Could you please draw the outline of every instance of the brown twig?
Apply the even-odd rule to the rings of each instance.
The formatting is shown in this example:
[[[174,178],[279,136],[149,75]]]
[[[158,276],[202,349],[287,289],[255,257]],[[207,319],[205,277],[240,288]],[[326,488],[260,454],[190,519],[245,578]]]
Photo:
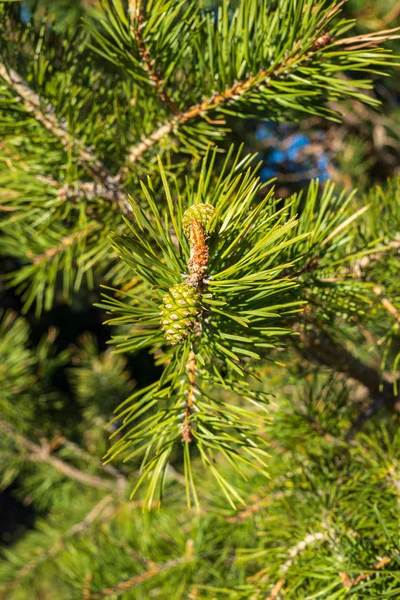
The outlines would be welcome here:
[[[61,252],[65,251],[70,247],[76,242],[87,237],[93,230],[97,229],[98,224],[90,226],[87,230],[80,230],[66,236],[62,238],[61,242],[57,245],[53,247],[49,248],[42,253],[32,258],[30,251],[27,257],[32,259],[32,264],[38,265],[44,262],[49,261],[55,256]]]
[[[339,574],[342,584],[346,589],[350,589],[356,586],[363,581],[367,580],[381,570],[388,564],[393,560],[389,557],[384,557],[376,562],[372,569],[374,570],[369,573],[363,573],[352,579],[348,574],[344,572],[340,572]]]
[[[57,196],[61,203],[83,197],[90,201],[97,198],[119,205],[125,214],[131,212],[131,207],[127,198],[127,195],[122,191],[116,185],[112,187],[104,185],[100,183],[87,181],[78,181],[60,186],[57,191]]]
[[[386,405],[391,407],[397,401],[393,391],[393,384],[385,380],[382,382],[380,378],[380,386],[383,386],[383,390],[373,394],[372,401],[367,407],[363,409],[359,415],[352,424],[347,433],[345,439],[347,442],[351,442],[356,434],[366,422],[378,412]],[[375,295],[379,298],[384,309],[400,324],[400,312],[388,298],[382,295],[384,290],[379,286],[374,286],[373,291]],[[353,269],[354,274],[358,279],[363,277],[362,269],[369,265],[373,261],[379,261],[387,252],[381,252],[374,255],[369,255],[360,260]],[[400,242],[394,241],[389,244],[389,248],[398,251],[400,247]]]
[[[114,467],[109,464],[104,464],[103,461],[96,456],[94,456],[84,450],[78,445],[62,436],[57,436],[51,443],[57,446],[62,446],[72,451],[75,455],[89,463],[95,464],[99,468],[110,475],[116,478],[121,486],[124,487],[126,483],[124,475]]]
[[[197,365],[195,352],[191,349],[189,353],[188,361],[186,367],[188,375],[189,384],[189,388],[186,403],[184,415],[183,428],[183,432],[182,436],[184,441],[188,443],[192,442],[191,423],[191,417],[193,410],[194,406],[195,394],[195,377]]]
[[[105,597],[112,596],[117,596],[122,594],[128,590],[140,585],[165,571],[185,563],[190,560],[186,557],[175,559],[173,559],[160,564],[153,563],[148,570],[125,581],[123,581],[111,587],[102,589],[100,592],[91,594],[88,600],[98,600]]]
[[[399,39],[400,35],[396,35],[396,32],[400,31],[400,27],[388,29],[370,33],[365,33],[347,38],[342,38],[337,40],[332,43],[333,46],[340,46],[344,45],[348,46],[354,43],[354,45],[347,49],[350,51],[355,51],[364,48],[374,48],[384,41]]]
[[[34,462],[44,462],[49,464],[61,473],[67,477],[85,485],[99,489],[110,489],[115,492],[117,488],[115,481],[108,480],[91,474],[86,473],[51,455],[47,452],[46,448],[40,448],[38,445],[38,450],[28,456],[28,459]]]
[[[85,581],[82,590],[82,600],[90,600],[90,593],[93,576],[90,572],[85,577]]]
[[[227,522],[234,523],[238,523],[244,521],[253,516],[253,515],[261,510],[271,502],[271,496],[266,496],[268,497],[261,498],[257,500],[253,503],[249,505],[243,510],[239,511],[236,515],[226,518]]]
[[[383,295],[383,288],[379,286],[374,286],[373,291],[375,295],[379,298],[382,305],[389,314],[400,324],[400,312],[388,298]]]
[[[290,553],[289,559],[280,567],[280,577],[276,584],[272,588],[270,593],[266,600],[277,600],[278,596],[282,590],[286,582],[286,574],[289,569],[294,563],[298,555],[302,554],[306,548],[318,541],[324,541],[328,539],[328,532],[316,532],[318,533],[308,535],[300,542],[293,547]],[[352,579],[345,572],[340,572],[339,574],[343,587],[350,589],[362,582],[368,579],[378,571],[382,569],[393,560],[388,557],[383,557],[373,567],[374,571],[370,573],[363,573]]]
[[[362,409],[360,413],[357,417],[353,422],[347,432],[345,436],[345,441],[350,444],[359,430],[363,427],[365,423],[377,414],[385,405],[385,399],[383,395],[378,395],[375,397],[373,397],[372,402]]]
[[[376,378],[379,378],[380,385],[382,389],[369,388],[370,396],[372,397],[372,401],[362,409],[360,413],[351,425],[345,437],[346,443],[351,443],[355,435],[363,427],[366,422],[372,418],[385,407],[393,408],[397,400],[397,395],[395,397],[393,383],[382,377],[380,377],[378,372],[376,372]],[[396,310],[394,306],[388,301],[387,301],[390,306]],[[387,309],[389,313],[392,311]]]
[[[50,444],[44,440],[42,445],[38,445],[19,433],[10,425],[4,421],[0,421],[0,430],[6,435],[12,439],[18,444],[30,452],[26,458],[33,462],[43,462],[48,464],[67,477],[85,485],[98,489],[106,489],[114,492],[118,491],[115,481],[103,478],[84,472],[56,457],[51,455]]]
[[[275,500],[282,500],[285,496],[288,490],[282,491],[283,490],[272,491],[269,489],[265,491],[265,496],[259,497],[256,496],[254,503],[248,505],[242,510],[237,511],[234,515],[225,518],[228,523],[239,523],[244,521],[261,511]],[[280,451],[284,453],[288,451],[285,446],[280,446]],[[278,485],[281,479],[283,483],[287,479],[283,477],[276,480]],[[271,443],[271,446],[276,445]]]
[[[174,131],[177,126],[181,124],[181,120],[179,115],[177,115],[157,128],[150,134],[134,145],[129,151],[127,158],[127,164],[130,165],[138,161],[146,151],[156,144],[165,136]],[[126,166],[120,171],[121,177],[125,174],[127,167]]]
[[[396,2],[391,10],[383,17],[382,17],[381,21],[384,25],[388,25],[397,19],[400,15],[400,3]]]
[[[155,66],[155,61],[153,60],[142,36],[144,16],[142,2],[141,0],[129,0],[130,25],[130,29],[136,41],[139,53],[142,60],[142,65],[148,76],[150,82],[156,89],[162,102],[170,109],[172,113],[176,115],[179,114],[179,109],[171,99],[164,88],[164,82],[157,72]]]

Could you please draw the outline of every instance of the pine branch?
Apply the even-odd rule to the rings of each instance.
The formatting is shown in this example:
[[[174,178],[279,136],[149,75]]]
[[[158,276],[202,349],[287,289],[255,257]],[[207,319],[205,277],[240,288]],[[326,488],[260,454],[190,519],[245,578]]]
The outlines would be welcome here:
[[[361,412],[351,425],[345,437],[345,442],[351,442],[356,434],[368,420],[375,416],[385,405],[392,407],[397,399],[393,391],[393,384],[387,380],[382,381],[378,373],[373,377],[368,378],[374,387],[367,386],[372,395],[372,402],[365,408]],[[388,249],[382,252],[378,252],[364,257],[353,266],[352,272],[357,279],[363,279],[364,275],[363,271],[367,267],[382,260],[388,251],[393,251],[398,252],[400,247],[400,241],[394,240],[388,244]],[[400,324],[400,312],[390,300],[390,299],[383,295],[383,288],[380,286],[373,286],[373,292],[379,299],[384,309]],[[383,394],[380,389],[383,384]],[[350,271],[351,270],[347,270],[347,275]]]
[[[345,375],[349,378],[359,382],[368,389],[371,397],[381,396],[380,390],[381,384],[381,377],[378,371],[362,362],[340,344],[333,340],[327,331],[319,329],[318,332],[310,331],[308,332],[300,331],[300,338],[303,345],[302,351],[305,356],[326,366],[332,368]],[[383,396],[388,402],[393,402],[393,392],[390,383],[385,382]]]
[[[183,122],[182,120],[185,113],[181,113],[175,116],[157,128],[150,134],[144,138],[130,149],[127,159],[128,165],[131,165],[141,159],[143,154],[149,149],[161,141],[162,138],[172,132]],[[127,169],[126,165],[120,173],[121,179]],[[198,114],[194,115],[198,117]]]
[[[295,562],[298,556],[302,554],[308,547],[319,541],[325,541],[328,537],[328,533],[324,532],[317,532],[314,534],[309,534],[292,548],[289,554],[289,558],[281,565],[279,571],[280,577],[277,583],[273,587],[269,595],[265,600],[276,600],[281,592],[286,582],[286,574]]]
[[[45,549],[36,556],[21,569],[13,582],[8,585],[12,588],[17,588],[23,579],[27,576],[42,563],[56,556],[65,546],[65,542],[72,537],[82,535],[87,532],[90,527],[100,516],[104,519],[107,519],[114,508],[110,505],[114,497],[110,494],[101,499],[89,512],[82,521],[73,525],[70,529],[57,539],[56,543],[51,548]]]
[[[227,89],[221,94],[214,94],[208,99],[199,104],[193,105],[185,111],[181,111],[169,120],[154,130],[153,132],[131,148],[127,160],[128,164],[132,164],[141,159],[142,155],[149,149],[160,141],[163,137],[172,132],[182,125],[201,116],[205,117],[207,113],[218,109],[218,107],[230,102],[237,101],[249,91],[253,91],[261,85],[269,87],[271,78],[277,77],[291,66],[299,59],[299,55],[296,53],[291,57],[269,70],[261,70],[258,74],[240,82],[235,83],[232,87]],[[310,54],[304,54],[302,59],[308,58]],[[296,49],[296,44],[292,51]]]
[[[120,206],[125,213],[130,212],[131,208],[127,201],[127,197],[125,193],[118,189],[116,180],[114,187],[109,187],[94,181],[77,181],[61,185],[58,181],[53,178],[35,174],[35,179],[44,184],[56,189],[58,200],[62,202],[72,201],[81,198],[86,198],[89,202],[96,198],[100,198]],[[18,154],[11,154],[9,149],[4,143],[0,142],[0,149],[6,156],[4,161],[10,170],[22,170],[26,172],[31,172],[32,170],[30,166],[22,161],[22,157]],[[17,209],[13,206],[1,206],[0,210],[7,211],[12,211]]]
[[[393,35],[394,30],[387,30],[371,35],[364,34],[343,40],[334,41],[328,34],[316,37],[309,50],[301,53],[299,41],[296,41],[291,50],[285,53],[285,58],[279,63],[268,69],[264,69],[244,80],[236,82],[222,93],[216,93],[202,102],[194,105],[183,111],[178,112],[170,119],[159,126],[155,130],[132,147],[127,157],[127,163],[120,172],[121,177],[130,165],[141,159],[144,153],[159,142],[165,136],[175,131],[183,125],[199,117],[208,119],[207,114],[220,108],[227,104],[235,103],[261,87],[267,88],[271,86],[271,82],[277,79],[283,81],[291,74],[290,70],[300,66],[310,61],[316,53],[320,52],[323,47],[329,45],[346,45],[351,39],[356,45],[350,50],[357,50],[361,48],[373,48],[384,41],[399,37]],[[344,2],[340,2],[325,15],[325,21],[329,21],[331,17],[339,11]]]
[[[300,332],[302,347],[300,351],[306,359],[311,360],[343,374],[347,377],[360,383],[367,388],[372,401],[366,408],[362,410],[349,429],[345,437],[345,442],[350,442],[365,423],[385,406],[392,408],[397,399],[393,392],[393,384],[381,376],[378,371],[362,362],[343,346],[332,339],[326,331],[319,330],[318,333],[312,332]]]
[[[304,345],[303,349],[314,360],[331,368],[333,367],[348,377],[357,381],[367,388],[373,400],[372,404],[367,409],[364,416],[360,415],[360,421],[356,420],[357,426],[352,427],[349,440],[368,418],[374,414],[384,405],[392,406],[396,399],[393,393],[393,387],[392,383],[384,379],[383,383],[380,373],[371,367],[363,363],[342,346],[333,340],[327,331],[320,330],[318,331],[300,332],[300,338]],[[380,261],[391,251],[398,252],[400,247],[400,241],[394,240],[387,244],[384,250],[366,255],[356,262],[353,266],[341,271],[343,277],[351,275],[360,280],[364,280],[364,270]],[[400,312],[389,299],[383,296],[383,287],[374,285],[373,292],[380,300],[383,307],[396,321],[400,323]],[[310,272],[314,267],[318,267],[319,261],[318,257],[312,257],[297,274]]]
[[[68,464],[62,460],[51,455],[51,445],[44,440],[41,446],[33,442],[18,432],[6,422],[0,420],[0,428],[4,434],[11,438],[18,444],[30,452],[26,458],[33,462],[43,462],[48,464],[67,477],[85,485],[98,489],[106,489],[114,491],[118,491],[115,481],[108,480],[85,472]]]
[[[11,87],[26,109],[42,125],[58,139],[66,152],[73,150],[77,151],[80,164],[88,170],[97,182],[97,184],[81,182],[62,187],[59,192],[61,197],[67,199],[76,196],[77,191],[90,196],[98,195],[102,198],[118,203],[125,213],[131,209],[124,194],[117,189],[121,179],[112,175],[105,166],[95,155],[91,148],[84,145],[81,140],[74,138],[68,130],[67,124],[57,119],[54,107],[48,104],[44,107],[41,99],[30,87],[16,71],[0,62],[0,77]]]
[[[185,556],[185,557],[170,560],[160,564],[153,563],[149,569],[140,575],[135,576],[127,580],[121,582],[109,588],[105,588],[99,592],[89,595],[89,600],[98,600],[110,596],[118,596],[133,588],[138,586],[152,578],[164,572],[190,561],[191,559]]]
[[[311,184],[306,197],[296,196],[289,201],[287,206],[277,211],[272,190],[256,205],[251,203],[260,189],[259,180],[248,171],[245,179],[238,178],[234,168],[220,180],[215,190],[204,181],[211,181],[211,154],[204,159],[197,190],[174,198],[161,164],[160,168],[168,207],[168,223],[162,222],[154,190],[142,186],[149,204],[149,213],[135,206],[135,221],[129,224],[129,235],[114,236],[113,245],[121,257],[146,286],[141,303],[136,294],[125,293],[116,299],[107,296],[102,306],[114,315],[110,322],[136,324],[132,334],[115,337],[115,343],[120,350],[133,351],[147,346],[159,352],[159,364],[166,365],[161,383],[135,394],[120,407],[124,422],[119,431],[121,436],[109,453],[110,460],[132,448],[131,457],[145,452],[150,443],[154,458],[145,457],[151,467],[144,471],[137,488],[149,477],[150,470],[164,469],[171,448],[183,431],[184,441],[193,441],[202,453],[214,437],[213,449],[218,447],[228,459],[248,450],[252,457],[244,463],[253,466],[255,455],[262,451],[262,440],[258,437],[248,446],[253,417],[246,409],[225,402],[219,391],[220,386],[251,401],[263,411],[258,391],[254,397],[250,383],[241,384],[239,377],[249,374],[247,361],[241,355],[254,360],[260,359],[260,348],[271,348],[282,343],[275,340],[276,330],[283,335],[292,333],[293,316],[310,295],[318,301],[320,291],[323,306],[336,315],[345,294],[352,293],[357,302],[358,283],[338,279],[327,286],[320,273],[332,268],[332,257],[349,260],[348,249],[343,250],[350,228],[365,209],[353,212],[351,196],[335,195],[334,186],[328,184],[320,195],[317,183]],[[373,369],[353,361],[353,375],[380,396],[380,377]],[[145,427],[129,427],[145,410],[149,411]],[[342,350],[326,353],[324,364],[332,368],[331,355],[344,357]],[[314,355],[319,351],[318,328],[312,341],[308,340]],[[153,407],[166,397],[169,403],[166,411],[153,411]],[[191,478],[189,449],[186,448],[185,477]],[[191,204],[193,198],[207,198],[208,202]],[[330,440],[329,434],[313,423],[313,427]],[[349,371],[349,361],[345,358],[341,369]],[[291,290],[296,280],[299,285],[285,296],[284,289]],[[206,464],[211,464],[205,451],[202,457]],[[233,439],[239,444],[234,448],[227,444]],[[300,210],[304,204],[310,207],[308,212]],[[196,375],[196,403],[193,396]],[[308,324],[315,326],[315,317]],[[285,314],[289,314],[290,329]],[[294,216],[300,212],[298,223]],[[279,291],[279,300],[274,296]]]
[[[34,462],[44,462],[49,464],[65,476],[84,484],[99,489],[110,489],[114,491],[117,489],[115,482],[108,480],[89,474],[69,465],[65,462],[57,458],[50,455],[46,447],[37,446],[37,449],[32,454],[28,456],[28,459]]]
[[[8,68],[2,63],[0,63],[0,76],[15,92],[27,111],[33,114],[34,118],[56,137],[60,140],[65,150],[68,151],[72,148],[78,150],[78,156],[81,164],[89,168],[94,177],[101,181],[111,176],[105,167],[95,156],[92,150],[84,145],[81,141],[74,138],[69,132],[66,123],[58,120],[55,114],[55,110],[50,104],[43,108],[43,102],[40,98],[29,86],[15,70]]]
[[[136,41],[140,57],[141,57],[143,67],[147,73],[150,82],[156,89],[162,102],[170,109],[173,114],[178,114],[179,110],[168,94],[164,89],[164,83],[155,69],[155,62],[151,57],[150,53],[142,37],[143,23],[144,18],[142,0],[129,0],[130,29]]]
[[[119,182],[116,178],[115,181],[115,186],[110,187],[97,182],[83,181],[76,181],[59,187],[57,191],[58,198],[62,202],[78,199],[83,197],[87,199],[89,202],[96,198],[108,201],[119,206],[125,214],[131,212],[131,208],[127,199],[127,195],[117,187]]]

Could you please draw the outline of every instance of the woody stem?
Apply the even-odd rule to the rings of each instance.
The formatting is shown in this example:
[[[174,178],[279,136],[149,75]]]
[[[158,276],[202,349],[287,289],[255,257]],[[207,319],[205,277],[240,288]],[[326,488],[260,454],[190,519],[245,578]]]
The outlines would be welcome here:
[[[188,375],[189,385],[189,389],[186,404],[183,427],[183,438],[185,442],[189,443],[193,440],[192,435],[190,419],[194,408],[195,386],[195,378],[197,367],[195,351],[192,348],[189,353],[189,357],[186,366],[187,371]]]

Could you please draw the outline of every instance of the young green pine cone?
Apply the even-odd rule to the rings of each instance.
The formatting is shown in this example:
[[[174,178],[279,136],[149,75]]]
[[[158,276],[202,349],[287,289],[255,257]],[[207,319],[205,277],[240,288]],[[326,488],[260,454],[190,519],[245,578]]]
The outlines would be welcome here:
[[[184,283],[173,285],[163,297],[163,303],[160,307],[161,311],[161,324],[164,331],[165,338],[173,345],[182,342],[193,331],[196,319],[200,311],[200,296],[195,288]]]
[[[210,204],[203,203],[199,203],[192,206],[186,210],[183,216],[182,225],[185,236],[189,239],[190,233],[190,226],[193,220],[199,221],[203,227],[205,232],[208,233],[208,229],[211,221],[216,213],[214,206]]]

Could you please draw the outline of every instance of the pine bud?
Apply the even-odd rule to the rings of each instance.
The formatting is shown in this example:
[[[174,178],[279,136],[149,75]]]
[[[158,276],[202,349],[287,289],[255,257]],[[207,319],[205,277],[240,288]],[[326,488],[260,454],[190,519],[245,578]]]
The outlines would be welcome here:
[[[193,330],[196,322],[196,318],[200,311],[200,296],[197,290],[193,287],[185,283],[173,285],[163,298],[163,303],[160,307],[161,311],[161,324],[164,331],[165,338],[173,345],[181,342],[188,337]]]
[[[203,203],[199,203],[192,206],[186,210],[183,216],[182,225],[185,236],[189,239],[190,233],[190,226],[193,220],[197,221],[203,226],[205,233],[208,233],[209,226],[216,212],[214,207],[210,204]]]

